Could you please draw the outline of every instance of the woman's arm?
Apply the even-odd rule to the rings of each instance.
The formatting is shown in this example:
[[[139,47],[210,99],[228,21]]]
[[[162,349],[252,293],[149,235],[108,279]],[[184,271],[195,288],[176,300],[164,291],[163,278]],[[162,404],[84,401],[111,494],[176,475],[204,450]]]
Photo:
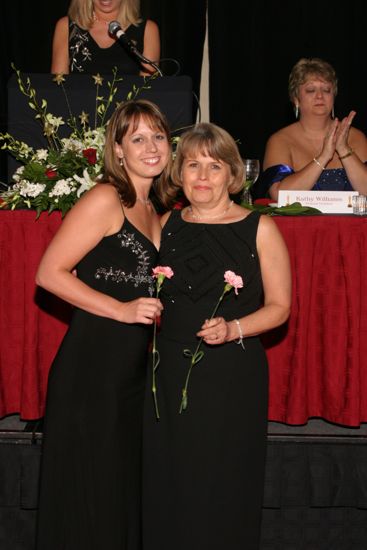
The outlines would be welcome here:
[[[367,193],[367,166],[365,163],[367,160],[367,140],[363,132],[351,127],[352,121],[356,113],[353,111],[340,122],[337,134],[336,149],[344,169],[353,188],[360,193],[366,195]]]
[[[54,74],[69,74],[69,21],[67,15],[58,21],[55,28],[53,39],[51,73]]]
[[[339,120],[335,119],[332,123],[328,133],[325,138],[321,153],[299,170],[279,181],[272,184],[269,189],[269,195],[274,200],[278,200],[278,193],[280,189],[291,190],[311,190],[319,178],[323,170],[334,155],[336,140],[336,134]],[[266,147],[263,166],[265,170],[273,165],[285,164],[293,168],[293,161],[288,138],[287,140],[280,131],[269,138]]]
[[[148,59],[154,62],[158,63],[160,59],[160,35],[158,26],[155,22],[151,20],[147,20],[146,23],[144,37],[144,46],[143,55]],[[147,64],[143,64],[143,66],[146,69],[139,74],[144,75],[148,75],[152,74],[156,71],[152,66]]]
[[[239,319],[241,330],[244,337],[254,336],[267,331],[284,323],[289,317],[291,301],[291,273],[288,252],[282,236],[274,221],[267,216],[261,216],[257,236],[257,245],[264,291],[264,305],[256,311]],[[227,322],[220,316],[205,323],[197,336],[203,337],[207,344],[217,344],[236,340],[240,337],[238,324],[233,320]],[[214,334],[218,336],[214,341]]]
[[[122,210],[116,191],[113,187],[101,184],[97,185],[80,199],[68,214],[47,249],[40,263],[36,277],[37,284],[73,305],[96,315],[128,323],[139,323],[151,324],[155,316],[159,314],[162,308],[159,301],[153,298],[141,298],[128,302],[121,302],[112,297],[95,290],[74,276],[71,272],[82,258],[100,242],[102,238],[117,231],[122,225]]]

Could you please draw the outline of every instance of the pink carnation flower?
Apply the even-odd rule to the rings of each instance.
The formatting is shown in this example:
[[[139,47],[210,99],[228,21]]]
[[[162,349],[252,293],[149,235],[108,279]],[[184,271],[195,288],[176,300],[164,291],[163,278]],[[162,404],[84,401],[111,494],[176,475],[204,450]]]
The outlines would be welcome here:
[[[154,277],[158,278],[159,275],[162,275],[167,278],[170,279],[174,274],[173,270],[170,267],[166,266],[158,266],[154,268],[153,268],[152,272]]]
[[[224,277],[225,282],[233,287],[235,291],[235,294],[238,295],[238,290],[239,288],[243,288],[243,281],[242,277],[237,275],[232,271],[227,271],[225,272]]]

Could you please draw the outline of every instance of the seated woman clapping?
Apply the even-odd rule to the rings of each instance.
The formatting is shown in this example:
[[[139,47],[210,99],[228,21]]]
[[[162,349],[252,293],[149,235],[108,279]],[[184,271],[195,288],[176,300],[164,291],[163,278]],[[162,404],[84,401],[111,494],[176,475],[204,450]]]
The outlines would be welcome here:
[[[363,163],[367,162],[367,140],[363,132],[351,126],[356,112],[352,111],[341,120],[334,118],[334,102],[337,91],[337,80],[334,68],[328,63],[318,58],[304,59],[298,61],[291,71],[289,79],[289,97],[294,106],[295,115],[298,120],[294,123],[279,130],[270,137],[266,146],[263,165],[264,171],[257,194],[263,196],[267,193],[273,200],[277,200],[279,190],[355,190],[367,195],[367,166]]]

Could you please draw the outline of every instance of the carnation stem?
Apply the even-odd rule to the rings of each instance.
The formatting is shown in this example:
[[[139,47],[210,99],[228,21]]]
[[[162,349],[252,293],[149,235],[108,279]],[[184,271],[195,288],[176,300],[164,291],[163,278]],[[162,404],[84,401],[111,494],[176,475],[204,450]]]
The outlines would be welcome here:
[[[156,371],[158,367],[160,361],[160,357],[159,352],[156,348],[156,336],[157,324],[155,319],[154,324],[153,342],[152,359],[153,364],[152,371],[152,391],[156,417],[158,421],[160,418],[159,412],[157,395],[156,380]],[[158,292],[157,295],[158,298]]]
[[[152,361],[152,391],[154,403],[156,418],[158,420],[160,419],[158,403],[156,381],[156,371],[160,362],[160,356],[159,352],[156,347],[157,324],[157,320],[155,317],[154,321],[153,338]],[[156,289],[156,298],[158,299],[161,287],[163,280],[158,279]]]
[[[179,412],[180,415],[187,408],[188,400],[188,386],[191,373],[193,366],[199,362],[202,358],[204,354],[204,351],[199,351],[203,340],[201,337],[193,354],[190,350],[184,350],[184,354],[191,357],[190,366],[185,380],[185,384],[182,391],[182,397]],[[219,307],[222,301],[224,296],[233,286],[226,284],[222,293],[209,319],[212,320],[216,314]]]
[[[188,395],[187,397],[188,390],[188,386],[191,373],[193,366],[200,361],[204,353],[203,352],[199,353],[200,348],[203,340],[201,337],[193,354],[190,351],[191,356],[191,360],[189,369],[185,380],[185,384],[182,393],[182,397],[179,412],[180,415],[184,409],[186,411],[188,400]],[[189,351],[188,349],[183,351]]]

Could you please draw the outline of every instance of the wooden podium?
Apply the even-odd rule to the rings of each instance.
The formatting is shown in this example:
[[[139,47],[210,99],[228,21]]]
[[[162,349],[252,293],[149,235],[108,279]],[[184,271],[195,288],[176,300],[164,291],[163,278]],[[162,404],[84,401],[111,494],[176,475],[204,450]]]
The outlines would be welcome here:
[[[106,116],[107,121],[111,115],[117,103],[126,100],[129,92],[135,88],[149,87],[141,90],[137,97],[148,99],[157,104],[167,117],[172,133],[179,133],[182,128],[192,124],[192,107],[193,99],[191,78],[187,76],[157,77],[149,80],[139,76],[121,75],[122,81],[116,84],[117,90],[112,106]],[[47,102],[47,111],[55,116],[62,117],[65,123],[60,129],[59,133],[62,138],[70,135],[70,129],[66,123],[70,115],[63,87],[65,89],[72,114],[77,118],[83,111],[88,113],[91,127],[95,118],[96,98],[97,88],[91,75],[83,74],[71,74],[66,76],[62,87],[53,81],[54,76],[50,74],[23,74],[23,79],[30,78],[31,85],[35,89],[38,103],[44,98]],[[15,73],[8,81],[8,131],[13,137],[26,143],[34,148],[47,148],[47,144],[40,122],[35,119],[35,112],[28,105],[28,98],[20,92]],[[107,81],[112,82],[112,75],[103,75],[103,85],[99,87],[98,95],[107,99],[109,92]],[[9,154],[8,161],[8,182],[19,164]]]

